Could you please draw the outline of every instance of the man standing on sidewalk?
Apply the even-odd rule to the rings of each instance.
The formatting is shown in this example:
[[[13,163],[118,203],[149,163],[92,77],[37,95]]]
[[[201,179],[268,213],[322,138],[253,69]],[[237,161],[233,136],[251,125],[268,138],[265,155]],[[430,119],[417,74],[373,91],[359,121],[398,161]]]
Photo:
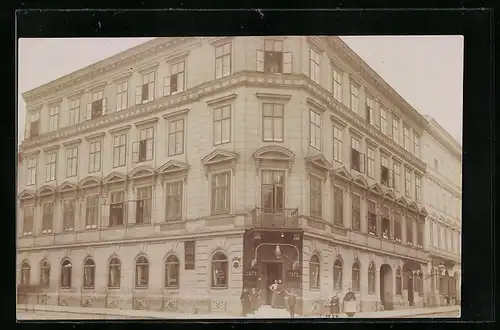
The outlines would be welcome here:
[[[287,294],[289,295],[288,300],[288,306],[291,318],[294,318],[295,314],[295,310],[297,298],[297,296],[294,291],[293,289],[289,291],[288,292],[285,288],[286,295]]]

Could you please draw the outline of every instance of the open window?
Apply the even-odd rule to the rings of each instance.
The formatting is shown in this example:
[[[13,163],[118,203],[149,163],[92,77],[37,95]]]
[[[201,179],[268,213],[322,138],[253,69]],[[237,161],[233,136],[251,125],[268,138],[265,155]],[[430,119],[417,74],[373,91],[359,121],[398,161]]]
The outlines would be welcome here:
[[[401,218],[401,214],[397,212],[395,212],[394,215],[394,240],[399,243],[401,243],[402,237]]]
[[[91,102],[87,104],[86,119],[89,119],[87,120],[98,118],[105,114],[107,109],[107,100],[103,95],[103,90],[100,91],[92,93],[92,98]]]
[[[150,102],[154,100],[155,88],[155,72],[150,72],[142,75],[142,84],[136,87],[135,103],[136,105],[140,104],[144,104]]]
[[[124,191],[115,191],[111,193],[110,214],[109,224],[111,226],[109,227],[120,226],[124,224],[125,212],[124,195]]]
[[[367,214],[368,220],[368,233],[371,235],[377,235],[377,217],[375,207],[376,207],[374,202],[372,201],[368,201],[368,216]]]
[[[134,163],[138,163],[154,159],[153,158],[153,150],[154,134],[153,127],[149,127],[141,130],[140,133],[139,141],[133,143],[132,148],[132,157]]]
[[[389,209],[386,207],[382,207],[382,237],[386,239],[390,239],[388,238],[391,237],[391,233],[389,213]]]
[[[351,138],[351,168],[357,171],[357,172],[364,173],[365,171],[365,156],[360,150],[360,141],[354,138]]]
[[[264,40],[264,50],[257,50],[257,71],[261,72],[270,73],[291,73],[292,69],[292,53],[283,51],[283,40]]]
[[[29,114],[29,124],[27,134],[28,132],[27,137],[31,138],[39,136],[40,132],[39,128],[40,128],[39,112],[34,112]]]

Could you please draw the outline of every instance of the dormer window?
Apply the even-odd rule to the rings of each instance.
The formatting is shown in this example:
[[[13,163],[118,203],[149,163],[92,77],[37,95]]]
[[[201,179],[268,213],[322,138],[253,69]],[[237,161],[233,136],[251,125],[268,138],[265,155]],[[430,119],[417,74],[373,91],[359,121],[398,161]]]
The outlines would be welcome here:
[[[164,96],[171,95],[184,91],[185,87],[185,60],[171,64],[170,72],[170,76],[165,77],[164,82]]]
[[[260,50],[257,50],[257,71],[261,72],[270,73],[291,73],[292,61],[292,56],[291,52],[283,52],[283,41],[279,40],[264,40],[264,51]]]
[[[155,88],[155,72],[150,72],[142,75],[142,84],[136,88],[136,105],[140,104],[144,104],[150,102],[154,100]]]
[[[98,118],[102,116],[106,113],[107,103],[107,101],[105,97],[103,97],[103,90],[101,90],[96,92],[92,93],[92,99],[91,103],[87,104],[87,119],[93,119]]]
[[[39,136],[40,131],[39,130],[40,123],[39,118],[39,112],[34,112],[29,115],[28,138],[29,136],[30,138]]]

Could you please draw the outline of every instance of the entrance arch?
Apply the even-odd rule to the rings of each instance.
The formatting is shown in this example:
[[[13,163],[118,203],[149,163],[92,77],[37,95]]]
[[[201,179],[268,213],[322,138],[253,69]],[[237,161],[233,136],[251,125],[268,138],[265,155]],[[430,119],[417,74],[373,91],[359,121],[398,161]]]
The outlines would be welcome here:
[[[394,296],[393,289],[393,271],[390,265],[386,264],[382,264],[380,267],[380,300],[384,306],[384,310],[393,310],[393,294]]]

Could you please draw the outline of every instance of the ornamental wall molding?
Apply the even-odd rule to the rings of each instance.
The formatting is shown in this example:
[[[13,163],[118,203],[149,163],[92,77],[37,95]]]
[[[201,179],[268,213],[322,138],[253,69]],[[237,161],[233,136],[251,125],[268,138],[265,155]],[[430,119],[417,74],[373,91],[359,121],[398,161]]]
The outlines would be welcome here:
[[[43,145],[73,136],[91,132],[114,125],[121,124],[144,116],[166,111],[175,112],[180,107],[202,99],[207,96],[227,91],[243,85],[255,85],[262,87],[293,89],[299,90],[304,89],[312,96],[336,115],[373,140],[386,147],[390,147],[393,154],[409,161],[416,168],[424,172],[426,167],[424,162],[417,158],[383,134],[376,128],[370,125],[351,111],[344,105],[335,100],[327,90],[315,84],[304,74],[292,74],[284,76],[270,75],[257,72],[241,71],[241,72],[213,81],[207,82],[178,94],[161,97],[149,103],[136,105],[118,112],[111,112],[99,118],[85,121],[73,126],[60,129],[54,132],[45,133],[35,138],[24,140],[22,144],[23,150],[40,147]]]

